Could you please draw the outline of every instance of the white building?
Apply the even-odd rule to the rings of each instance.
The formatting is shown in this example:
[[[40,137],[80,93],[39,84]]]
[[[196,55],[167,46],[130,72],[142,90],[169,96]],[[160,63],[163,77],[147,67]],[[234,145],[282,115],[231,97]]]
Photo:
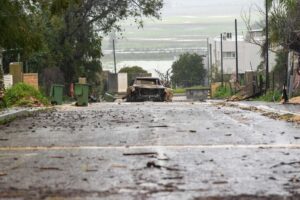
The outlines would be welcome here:
[[[238,55],[239,73],[244,73],[247,71],[256,71],[259,64],[264,60],[261,56],[261,47],[255,44],[249,42],[245,40],[244,36],[238,36]],[[235,73],[236,69],[236,49],[235,36],[230,33],[223,33],[223,66],[224,74],[231,74]],[[212,64],[216,65],[221,71],[221,41],[220,36],[214,39],[212,46]],[[270,60],[269,58],[270,66],[271,70],[275,65],[275,54],[270,52]]]

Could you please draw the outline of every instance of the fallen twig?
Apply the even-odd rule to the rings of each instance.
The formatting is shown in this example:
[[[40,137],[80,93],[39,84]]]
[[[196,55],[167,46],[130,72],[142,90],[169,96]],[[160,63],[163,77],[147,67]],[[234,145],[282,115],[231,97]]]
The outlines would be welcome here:
[[[158,153],[154,152],[142,152],[138,153],[123,153],[123,156],[145,156],[154,155],[158,155]]]

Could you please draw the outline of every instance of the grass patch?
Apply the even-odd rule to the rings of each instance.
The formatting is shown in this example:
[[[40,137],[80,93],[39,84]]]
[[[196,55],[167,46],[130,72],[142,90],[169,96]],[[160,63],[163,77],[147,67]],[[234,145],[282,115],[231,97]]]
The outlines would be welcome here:
[[[282,95],[280,91],[268,91],[267,93],[262,96],[259,97],[252,100],[258,101],[273,102],[278,102],[282,99],[281,98]]]
[[[184,88],[179,88],[173,89],[173,93],[176,94],[185,94],[186,92],[186,90],[191,89],[210,89],[208,87],[200,86],[192,86],[194,87]]]
[[[226,85],[224,86],[220,86],[216,91],[213,98],[222,99],[224,99],[232,96],[230,87]]]
[[[22,83],[18,83],[11,88],[6,91],[4,97],[4,103],[5,107],[16,107],[20,106],[25,107],[31,107],[44,106],[49,105],[49,102],[47,98],[39,91],[33,87],[29,85]]]
[[[174,94],[183,94],[187,91],[186,90],[185,88],[175,88],[177,89],[173,89]]]

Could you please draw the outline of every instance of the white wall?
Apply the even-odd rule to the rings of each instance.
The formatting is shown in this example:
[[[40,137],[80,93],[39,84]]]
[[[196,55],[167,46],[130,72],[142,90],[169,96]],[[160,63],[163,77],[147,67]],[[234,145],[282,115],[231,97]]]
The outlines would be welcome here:
[[[263,58],[261,58],[261,50],[260,46],[253,44],[247,42],[242,40],[239,40],[238,44],[239,62],[239,73],[244,73],[245,71],[256,70],[258,65],[263,61]],[[220,39],[218,38],[219,39],[215,39],[212,45],[213,63],[214,65],[216,62],[220,70],[221,64],[220,65],[221,61],[220,62],[221,56],[221,48]],[[226,74],[230,74],[235,73],[236,67],[236,59],[235,57],[231,58],[225,58],[225,56],[223,60],[224,72]],[[235,52],[235,40],[226,40],[224,41],[223,42],[223,55],[225,54],[224,52]],[[270,68],[272,69],[275,65],[275,54],[270,52]]]
[[[127,73],[118,73],[118,92],[121,93],[125,93],[127,92],[128,84],[128,78]]]

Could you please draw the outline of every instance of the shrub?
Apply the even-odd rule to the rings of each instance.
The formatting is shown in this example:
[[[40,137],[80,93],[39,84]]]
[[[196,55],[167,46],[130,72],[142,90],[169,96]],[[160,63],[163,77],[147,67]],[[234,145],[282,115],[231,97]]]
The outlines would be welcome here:
[[[47,98],[41,94],[38,90],[31,86],[23,83],[18,83],[11,88],[6,91],[4,97],[4,102],[7,107],[20,106],[30,107],[41,106],[49,105],[49,102]]]
[[[4,100],[0,100],[0,111],[5,108],[6,108],[6,104],[5,104]]]

